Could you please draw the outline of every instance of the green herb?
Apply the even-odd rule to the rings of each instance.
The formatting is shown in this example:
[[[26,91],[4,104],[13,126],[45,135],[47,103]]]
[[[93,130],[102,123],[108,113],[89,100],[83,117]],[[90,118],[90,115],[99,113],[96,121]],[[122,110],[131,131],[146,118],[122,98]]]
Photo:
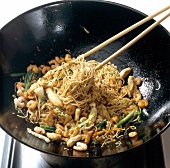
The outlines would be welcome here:
[[[20,77],[25,75],[27,73],[13,73],[9,75],[12,77]]]
[[[28,71],[26,75],[25,74],[24,82],[25,90],[27,91],[29,88],[30,87],[33,74],[33,72],[32,71]]]
[[[102,121],[97,125],[97,128],[101,128],[101,129],[106,127],[107,121],[106,123],[106,119]]]
[[[41,76],[42,78],[42,73],[39,69],[38,74],[37,72],[35,76],[36,78],[37,81]]]
[[[135,110],[132,111],[125,117],[116,124],[115,127],[119,127],[127,122],[134,116],[135,112]]]
[[[51,132],[55,132],[56,128],[54,127],[44,125],[40,125],[40,127],[47,131]]]

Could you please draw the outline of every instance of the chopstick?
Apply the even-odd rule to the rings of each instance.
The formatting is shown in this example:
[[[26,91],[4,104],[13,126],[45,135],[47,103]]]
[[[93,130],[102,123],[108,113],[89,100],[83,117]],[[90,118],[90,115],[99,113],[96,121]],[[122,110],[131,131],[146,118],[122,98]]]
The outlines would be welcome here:
[[[170,16],[170,12],[168,13],[164,16],[158,20],[150,26],[137,36],[121,48],[116,52],[109,57],[100,64],[94,68],[97,69],[95,70],[99,69],[104,65],[116,57],[127,49],[135,43],[144,36],[148,33],[158,25],[164,20],[168,17]],[[170,6],[169,7],[170,9]]]
[[[83,54],[82,55],[82,56],[87,57],[96,52],[110,43],[116,40],[124,35],[138,27],[143,24],[152,19],[156,16],[162,13],[170,8],[170,5],[169,5],[165,7],[149,16],[141,20],[129,27],[125,29],[119,33],[108,39],[102,43],[90,50]]]

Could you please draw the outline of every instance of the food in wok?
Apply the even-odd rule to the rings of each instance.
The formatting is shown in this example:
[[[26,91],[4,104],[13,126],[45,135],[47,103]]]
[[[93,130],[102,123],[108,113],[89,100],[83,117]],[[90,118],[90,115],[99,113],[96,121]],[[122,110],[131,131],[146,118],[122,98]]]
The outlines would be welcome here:
[[[136,146],[142,143],[142,140],[138,139],[137,130],[134,123],[141,122],[141,114],[143,109],[148,106],[148,100],[144,100],[140,91],[138,88],[141,83],[141,79],[130,75],[132,69],[128,67],[119,72],[116,66],[109,62],[96,71],[95,67],[101,63],[94,60],[86,61],[82,55],[76,58],[72,58],[70,54],[66,54],[64,58],[56,56],[55,59],[49,61],[47,65],[39,65],[32,64],[27,67],[26,75],[19,81],[15,83],[16,95],[14,95],[14,101],[15,107],[18,112],[17,116],[24,118],[35,125],[34,131],[27,127],[28,132],[49,143],[51,141],[62,141],[66,142],[67,146],[79,151],[87,150],[89,144],[94,143],[98,143],[102,146],[112,142],[116,143],[121,136],[127,136],[131,141],[132,145]],[[12,76],[21,75],[23,74],[11,74]]]
[[[66,145],[64,139],[71,137],[60,137],[64,140],[58,141],[49,140],[52,142],[47,143],[27,132],[27,127],[32,134],[35,126],[48,126],[44,123],[40,124],[33,120],[35,124],[24,121],[29,119],[27,116],[24,120],[16,115],[25,116],[27,107],[22,109],[23,114],[16,112],[14,105],[14,98],[10,95],[14,95],[14,83],[24,82],[23,78],[10,76],[14,73],[24,73],[30,64],[35,65],[41,70],[40,64],[47,66],[47,62],[53,59],[56,55],[64,57],[66,53],[70,53],[73,57],[78,56],[93,48],[102,42],[147,16],[134,9],[118,4],[108,2],[94,1],[60,1],[33,9],[21,15],[2,28],[0,32],[0,60],[1,67],[0,74],[1,78],[0,87],[0,109],[0,126],[10,135],[20,142],[47,155],[48,159],[48,163],[62,167],[70,167],[70,163],[76,167],[114,167],[115,159],[129,151],[134,154],[132,149],[134,149],[133,142],[137,141],[141,143],[145,144],[164,131],[169,125],[169,108],[168,104],[170,99],[170,78],[168,78],[170,71],[170,59],[169,54],[170,50],[169,46],[170,42],[169,33],[160,25],[140,40],[133,46],[112,61],[119,71],[129,67],[132,68],[132,72],[124,80],[123,86],[127,86],[129,76],[140,77],[142,81],[141,85],[136,87],[142,92],[143,99],[148,99],[149,103],[147,108],[142,109],[140,117],[136,114],[135,118],[132,118],[122,125],[117,127],[111,127],[115,129],[127,128],[126,131],[122,129],[117,136],[112,144],[109,139],[104,141],[94,140],[92,135],[87,151],[81,152],[69,148],[65,149]],[[151,20],[140,27],[120,38],[86,59],[87,60],[91,59],[100,62],[107,59],[109,55],[114,53],[155,21]],[[107,127],[92,129],[93,133],[101,131]],[[96,149],[99,145],[92,145],[100,141],[103,148]],[[120,120],[126,117],[122,112]],[[44,92],[47,101],[46,88],[44,88]],[[81,136],[83,137],[86,133],[82,131]],[[91,107],[87,107],[89,108],[88,114],[90,114]],[[159,124],[161,120],[165,124]],[[104,134],[98,136],[104,138]],[[73,115],[71,120],[75,121]],[[106,120],[103,117],[104,125]],[[83,139],[78,142],[85,142]],[[128,129],[128,125],[133,126]],[[134,141],[129,135],[134,137]],[[52,163],[51,158],[54,158]]]

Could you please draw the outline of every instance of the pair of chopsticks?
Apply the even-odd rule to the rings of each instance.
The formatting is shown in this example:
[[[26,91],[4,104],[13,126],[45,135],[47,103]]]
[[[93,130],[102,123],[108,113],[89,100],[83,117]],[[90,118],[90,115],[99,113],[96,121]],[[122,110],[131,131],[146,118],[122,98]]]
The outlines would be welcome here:
[[[152,19],[156,16],[170,9],[170,5],[167,6],[151,15],[145,18],[129,27],[117,34],[100,44],[94,48],[90,50],[84,54],[82,55],[85,57],[89,56],[94,53],[101,49],[110,43],[114,41],[131,31],[143,24]],[[106,59],[95,68],[96,70],[101,68],[104,65],[119,55],[123,52],[130,47],[140,39],[143,37],[158,25],[164,20],[168,17],[170,16],[170,12],[168,12],[168,13],[155,22],[141,33],[125,45],[116,52]]]

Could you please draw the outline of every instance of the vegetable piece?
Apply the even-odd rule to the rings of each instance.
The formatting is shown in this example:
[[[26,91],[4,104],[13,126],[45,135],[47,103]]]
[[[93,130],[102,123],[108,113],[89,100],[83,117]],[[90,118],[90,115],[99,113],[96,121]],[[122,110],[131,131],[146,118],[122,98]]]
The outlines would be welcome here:
[[[36,73],[36,80],[38,80],[41,76],[42,78],[42,73],[39,69],[38,73]]]
[[[13,73],[9,75],[12,77],[20,77],[25,75],[27,73]]]
[[[91,109],[90,113],[88,117],[88,121],[89,125],[95,124],[94,123],[96,120],[97,116],[97,112],[96,103],[91,103],[90,105]]]
[[[42,86],[37,88],[34,90],[35,93],[41,101],[44,101],[45,99],[44,90]]]
[[[81,117],[83,118],[80,118],[78,126],[80,127],[80,128],[84,126],[88,123],[88,119],[85,117]]]
[[[115,126],[115,127],[119,127],[124,124],[128,121],[134,116],[135,112],[135,110],[132,111],[124,118],[118,122]]]
[[[26,75],[25,76],[24,82],[25,90],[27,91],[29,88],[31,84],[31,80],[33,75],[33,72],[32,71],[28,71]]]
[[[54,105],[58,107],[62,107],[63,106],[63,102],[62,102],[57,94],[58,93],[56,93],[51,89],[53,88],[47,88],[46,90],[47,96],[50,102]]]
[[[105,128],[107,123],[105,118],[104,120],[100,122],[97,126],[97,128],[101,128],[99,129]]]
[[[56,128],[51,126],[41,125],[40,126],[40,127],[47,131],[51,132],[55,132]]]

